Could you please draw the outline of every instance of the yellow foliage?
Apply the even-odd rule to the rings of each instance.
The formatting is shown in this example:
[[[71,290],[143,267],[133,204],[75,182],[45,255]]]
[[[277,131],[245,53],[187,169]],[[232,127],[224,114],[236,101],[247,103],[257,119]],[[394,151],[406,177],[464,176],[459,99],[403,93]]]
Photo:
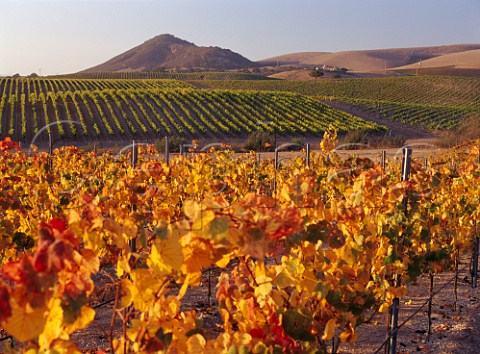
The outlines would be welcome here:
[[[75,322],[67,326],[66,327],[65,329],[67,333],[72,333],[77,330],[80,329],[86,328],[93,320],[95,316],[95,310],[85,305],[81,307],[80,311],[80,315],[76,320]]]
[[[331,340],[334,336],[336,327],[336,320],[332,318],[333,319],[329,319],[325,327],[324,333],[322,336],[322,340],[325,341]]]
[[[155,271],[158,276],[162,276],[168,274],[172,271],[177,271],[181,268],[183,261],[182,247],[178,239],[175,236],[171,235],[164,240],[156,240],[152,247],[151,253],[148,259],[149,266]]]
[[[48,314],[46,306],[34,308],[27,302],[22,305],[18,304],[16,300],[12,299],[10,303],[12,310],[12,314],[4,324],[2,325],[5,330],[20,341],[25,341],[33,339],[40,335],[44,328]]]
[[[200,354],[205,352],[206,341],[204,337],[199,334],[195,334],[188,338],[187,343],[187,353],[196,354]]]

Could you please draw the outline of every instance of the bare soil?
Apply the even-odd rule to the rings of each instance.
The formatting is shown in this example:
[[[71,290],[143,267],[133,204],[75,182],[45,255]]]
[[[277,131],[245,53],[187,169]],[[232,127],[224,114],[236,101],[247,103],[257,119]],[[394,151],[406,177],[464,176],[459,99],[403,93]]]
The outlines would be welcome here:
[[[434,277],[434,295],[432,303],[432,334],[428,335],[428,321],[427,310],[429,282],[428,275],[421,276],[416,284],[408,285],[408,294],[400,300],[399,321],[400,328],[397,334],[397,353],[411,353],[415,352],[430,353],[456,353],[461,354],[476,353],[480,352],[480,312],[479,289],[472,289],[470,275],[467,269],[459,273],[458,282],[457,304],[455,309],[454,282],[455,274],[450,272],[439,274]],[[387,314],[377,314],[370,323],[362,324],[357,330],[359,334],[359,341],[354,344],[341,345],[340,353],[384,353],[383,345],[386,340],[386,332]]]

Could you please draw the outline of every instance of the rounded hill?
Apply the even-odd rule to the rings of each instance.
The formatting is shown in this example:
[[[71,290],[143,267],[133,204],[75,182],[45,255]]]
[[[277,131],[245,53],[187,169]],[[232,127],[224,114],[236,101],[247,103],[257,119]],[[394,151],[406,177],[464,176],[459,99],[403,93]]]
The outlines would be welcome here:
[[[155,37],[109,60],[102,64],[84,70],[83,72],[105,72],[128,71],[159,71],[171,69],[182,70],[220,70],[239,69],[247,67],[255,66],[255,64],[241,55],[230,50],[212,46],[208,47],[198,46],[192,43],[176,37],[170,34],[163,34]]]

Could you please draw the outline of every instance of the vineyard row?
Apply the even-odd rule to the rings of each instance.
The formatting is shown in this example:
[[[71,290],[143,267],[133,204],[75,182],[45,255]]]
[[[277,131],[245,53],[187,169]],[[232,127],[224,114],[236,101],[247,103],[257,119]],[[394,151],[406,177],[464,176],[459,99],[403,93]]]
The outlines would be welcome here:
[[[56,79],[50,78],[0,78],[0,97],[13,95],[18,96],[24,94],[28,96],[31,94],[41,94],[48,95],[49,93],[68,92],[75,92],[100,90],[157,89],[175,89],[192,87],[189,83],[173,80],[99,80],[77,79],[70,79],[60,78]]]
[[[189,137],[203,136],[220,137],[247,134],[261,129],[282,134],[317,134],[324,131],[331,125],[340,131],[363,129],[382,132],[383,127],[334,109],[311,98],[296,94],[286,93],[184,89],[121,89],[117,90],[104,90],[62,91],[58,92],[3,95],[0,101],[0,136],[7,136],[30,143],[38,133],[38,141],[45,141],[47,134],[52,134],[54,139],[74,140],[78,138],[97,140],[103,138],[119,137],[123,140],[128,139],[158,138],[175,135]]]
[[[212,88],[248,89],[263,90],[289,91],[316,97],[323,101],[337,101],[349,104],[385,119],[392,119],[403,124],[418,126],[433,131],[453,128],[464,118],[472,114],[480,115],[480,78],[437,77],[403,77],[372,79],[353,79],[302,81],[233,81],[227,82],[209,81],[208,86]]]

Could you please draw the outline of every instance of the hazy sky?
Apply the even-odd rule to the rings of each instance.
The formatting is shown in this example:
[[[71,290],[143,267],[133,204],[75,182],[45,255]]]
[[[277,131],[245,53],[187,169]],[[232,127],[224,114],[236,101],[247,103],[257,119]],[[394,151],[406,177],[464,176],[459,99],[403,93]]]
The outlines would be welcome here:
[[[76,72],[101,63],[157,35],[168,33],[202,46],[217,46],[230,49],[252,60],[257,60],[288,53],[306,51],[332,51],[404,47],[469,43],[480,43],[480,0],[235,0],[210,0],[100,1],[85,0],[67,1],[51,1],[0,0],[0,74],[7,75],[18,73],[25,75],[35,72],[43,75]]]

